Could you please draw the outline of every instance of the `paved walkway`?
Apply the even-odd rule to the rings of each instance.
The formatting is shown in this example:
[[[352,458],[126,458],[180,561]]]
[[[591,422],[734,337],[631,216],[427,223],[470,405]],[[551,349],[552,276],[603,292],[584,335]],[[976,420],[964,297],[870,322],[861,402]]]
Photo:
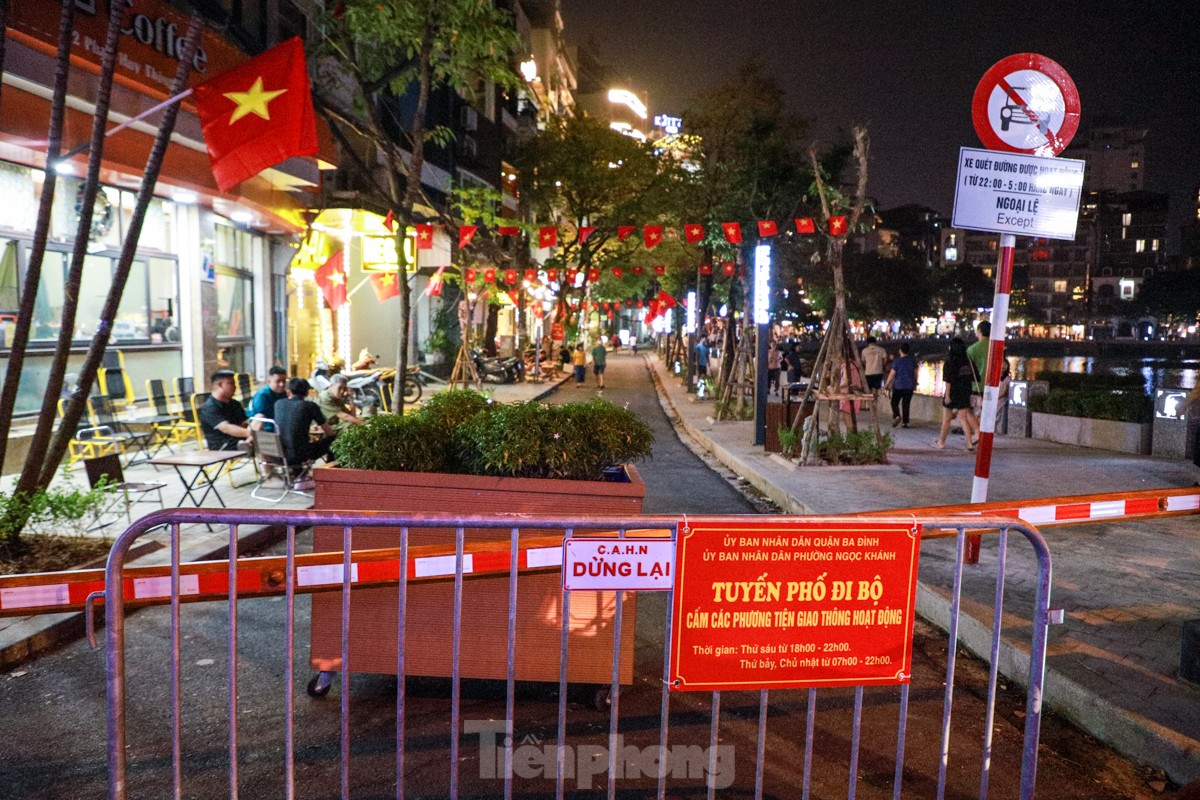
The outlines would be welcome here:
[[[1052,607],[1066,609],[1066,623],[1051,627],[1045,688],[1046,703],[1133,759],[1162,768],[1178,784],[1200,780],[1200,689],[1178,678],[1182,623],[1200,616],[1200,521],[1195,516],[1128,523],[1095,524],[1043,530],[1053,558]],[[896,438],[890,466],[791,468],[753,445],[753,422],[711,422],[712,403],[695,400],[652,354],[645,359],[664,400],[677,415],[679,427],[745,479],[790,513],[838,514],[969,502],[974,463],[961,435],[952,436],[945,451],[929,447],[937,432],[928,425],[892,430],[886,414],[880,424]],[[1001,436],[996,438],[989,501],[1193,485],[1197,476],[1191,464]],[[1008,550],[1005,636],[1001,666],[1024,678],[1028,647],[1028,620],[1034,582],[1032,553],[1020,537],[1013,537]],[[968,567],[964,579],[964,615],[959,642],[985,657],[990,647],[997,537],[986,537],[979,567]],[[936,620],[948,610],[945,587],[951,586],[954,555],[951,541],[930,541],[921,550],[922,613]]]
[[[78,612],[20,617],[0,617],[0,670],[11,669],[27,660],[83,635],[85,619]],[[251,497],[257,477],[247,458],[231,475],[219,477],[216,490],[227,507],[249,509],[305,509],[312,507],[312,497],[293,492],[277,503]],[[181,559],[185,562],[219,559],[228,551],[229,533],[221,529],[211,531],[202,525],[182,526]],[[123,469],[125,480],[133,482],[160,482],[166,484],[161,494],[165,508],[185,506],[182,482],[172,468],[139,463]],[[561,375],[541,383],[503,384],[485,384],[483,391],[502,403],[538,399],[553,391],[566,376]],[[159,530],[140,539],[139,555],[128,562],[135,566],[169,565],[169,532]],[[239,529],[239,550],[245,552],[275,541],[282,535],[280,531],[242,525]],[[56,486],[69,485],[84,488],[88,481],[80,468],[59,473],[54,482]],[[104,528],[86,535],[115,538],[126,528],[123,517]],[[157,502],[139,502],[133,506],[134,519],[159,509]],[[8,491],[15,483],[15,476],[5,476],[0,481],[0,491]],[[446,389],[445,383],[425,387],[426,397]],[[204,507],[219,508],[217,499],[209,494]],[[190,441],[182,451],[193,452],[197,447]],[[187,468],[186,473],[190,478],[195,471]]]

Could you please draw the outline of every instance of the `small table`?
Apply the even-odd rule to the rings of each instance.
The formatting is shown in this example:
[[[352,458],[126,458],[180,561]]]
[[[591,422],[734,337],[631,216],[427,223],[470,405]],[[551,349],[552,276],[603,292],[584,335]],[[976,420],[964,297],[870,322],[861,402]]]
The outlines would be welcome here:
[[[216,488],[216,480],[225,464],[236,459],[247,457],[248,453],[238,450],[227,450],[223,451],[197,451],[167,455],[151,458],[149,463],[156,465],[168,465],[173,467],[184,486],[186,498],[192,502],[196,508],[200,508],[210,492],[215,495],[221,507],[227,507]],[[190,480],[184,473],[185,466],[195,468],[196,472]],[[193,492],[204,489],[198,500]],[[209,473],[210,467],[218,467],[214,475]]]

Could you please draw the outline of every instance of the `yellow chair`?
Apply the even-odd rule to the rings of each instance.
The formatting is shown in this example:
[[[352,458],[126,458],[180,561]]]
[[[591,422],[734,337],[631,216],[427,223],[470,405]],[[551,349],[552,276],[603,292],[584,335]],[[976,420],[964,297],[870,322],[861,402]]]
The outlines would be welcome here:
[[[115,403],[119,403],[127,407],[132,407],[135,402],[133,388],[126,369],[123,353],[117,350],[106,350],[103,359],[103,365],[98,371],[98,378],[102,393],[109,397]]]
[[[81,461],[121,452],[120,440],[110,428],[93,426],[90,419],[86,423],[77,428],[76,434],[68,441],[68,467],[73,466]],[[61,398],[57,403],[60,425],[65,413],[65,401]]]

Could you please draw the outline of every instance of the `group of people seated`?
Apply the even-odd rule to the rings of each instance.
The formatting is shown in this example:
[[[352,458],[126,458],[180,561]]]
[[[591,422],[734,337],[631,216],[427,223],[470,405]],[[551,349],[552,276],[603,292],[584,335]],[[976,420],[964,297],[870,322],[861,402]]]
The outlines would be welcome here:
[[[199,425],[210,450],[251,449],[252,431],[271,425],[278,434],[288,463],[298,465],[324,457],[337,434],[348,426],[366,422],[356,412],[345,375],[332,375],[328,388],[319,393],[315,403],[307,398],[313,389],[307,380],[297,377],[288,379],[287,369],[277,366],[270,369],[267,383],[252,397],[249,414],[234,396],[236,388],[234,371],[221,369],[211,375],[211,397],[198,409]]]

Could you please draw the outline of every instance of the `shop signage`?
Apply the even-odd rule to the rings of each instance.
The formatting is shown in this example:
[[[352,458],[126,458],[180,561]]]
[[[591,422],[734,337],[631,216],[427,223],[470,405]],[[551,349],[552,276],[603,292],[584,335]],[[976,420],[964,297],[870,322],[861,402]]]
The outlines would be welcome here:
[[[394,236],[363,236],[362,241],[362,268],[364,272],[398,271],[399,266],[396,254]],[[415,273],[417,269],[417,258],[413,228],[408,228],[409,235],[403,238],[403,252],[408,273]]]
[[[551,326],[551,337],[553,341],[562,342],[565,338],[565,333],[564,324],[561,322],[554,322]]]
[[[188,25],[188,18],[160,0],[134,0],[126,14],[119,46],[117,75],[136,85],[166,91],[172,82]],[[11,0],[10,26],[15,37],[51,56],[55,53],[61,4],[39,0]],[[109,6],[108,0],[76,0],[72,36],[71,57],[99,66],[107,33]],[[195,84],[233,68],[246,61],[247,57],[210,30],[205,30],[193,62],[189,83]]]
[[[564,541],[563,590],[628,591],[670,591],[673,587],[674,559],[674,542],[670,540],[656,540],[636,538],[617,539],[611,538],[569,538]]]
[[[1084,160],[1042,157],[971,148],[960,148],[952,224],[956,228],[1065,240],[1075,239],[1085,166]]]
[[[694,691],[907,684],[911,676],[912,635],[920,538],[918,527],[848,523],[754,522],[682,526],[678,535],[670,649],[670,685],[673,690]]]

